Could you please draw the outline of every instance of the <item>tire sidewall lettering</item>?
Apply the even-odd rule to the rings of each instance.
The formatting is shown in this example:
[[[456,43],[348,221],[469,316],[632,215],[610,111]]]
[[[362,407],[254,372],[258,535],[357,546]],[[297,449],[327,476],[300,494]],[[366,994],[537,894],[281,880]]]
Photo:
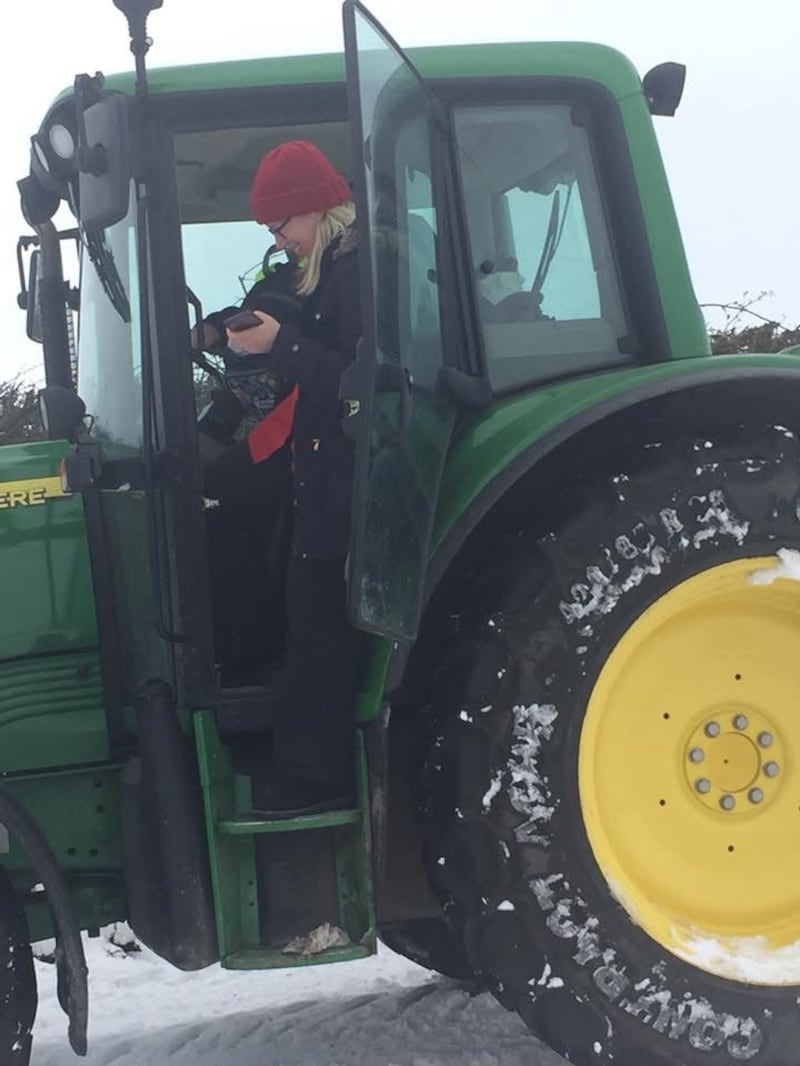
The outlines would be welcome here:
[[[668,590],[705,569],[746,556],[774,555],[779,546],[799,547],[800,453],[796,439],[775,455],[775,433],[765,447],[774,449],[768,464],[750,461],[748,444],[703,442],[687,449],[679,463],[671,455],[651,476],[645,469],[600,487],[591,506],[567,520],[563,528],[509,560],[504,606],[492,609],[482,622],[487,649],[499,634],[511,654],[508,674],[498,679],[496,693],[465,727],[484,731],[509,762],[490,764],[487,779],[476,783],[479,800],[488,799],[475,813],[495,825],[508,859],[513,891],[504,884],[503,892],[529,924],[529,977],[510,997],[524,1018],[572,1061],[627,1066],[695,1066],[754,1061],[765,1066],[784,1066],[786,1049],[800,1041],[796,988],[754,988],[715,977],[673,957],[635,925],[614,896],[594,858],[582,820],[577,771],[582,720],[591,692],[608,654],[635,619]],[[515,584],[527,590],[531,574],[544,573],[537,596],[515,596]],[[514,749],[525,754],[528,791],[511,785],[520,770]],[[490,920],[502,899],[486,896],[480,913]],[[564,988],[541,983],[546,969]],[[512,572],[527,550],[528,571]],[[506,1002],[510,994],[505,972],[500,981]],[[617,504],[609,506],[607,492],[618,492]],[[754,484],[773,480],[753,495]],[[517,936],[513,945],[519,961],[520,942]],[[543,725],[542,710],[551,710]]]

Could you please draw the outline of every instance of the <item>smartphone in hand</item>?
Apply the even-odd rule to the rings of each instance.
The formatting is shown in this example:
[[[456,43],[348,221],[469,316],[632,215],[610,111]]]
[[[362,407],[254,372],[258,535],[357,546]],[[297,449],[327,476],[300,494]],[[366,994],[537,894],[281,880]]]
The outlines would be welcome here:
[[[254,312],[247,310],[243,310],[225,319],[223,323],[226,329],[232,332],[241,332],[263,324],[262,321]]]

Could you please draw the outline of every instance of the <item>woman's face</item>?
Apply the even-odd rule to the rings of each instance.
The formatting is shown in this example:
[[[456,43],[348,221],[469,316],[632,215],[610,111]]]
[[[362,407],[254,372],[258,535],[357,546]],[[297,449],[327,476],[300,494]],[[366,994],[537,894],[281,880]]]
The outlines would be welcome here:
[[[267,227],[273,236],[278,250],[286,250],[298,259],[305,257],[311,253],[319,224],[322,217],[322,212],[312,212],[305,214],[292,216],[269,223]]]

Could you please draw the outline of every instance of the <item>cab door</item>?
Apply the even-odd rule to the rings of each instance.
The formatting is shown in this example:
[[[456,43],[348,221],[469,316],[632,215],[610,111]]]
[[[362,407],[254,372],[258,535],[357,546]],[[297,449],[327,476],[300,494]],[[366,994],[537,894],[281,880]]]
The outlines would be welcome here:
[[[405,641],[415,638],[419,622],[424,579],[442,471],[455,419],[454,402],[442,384],[445,363],[441,278],[447,277],[447,255],[440,224],[444,214],[447,135],[434,101],[416,69],[369,12],[355,0],[346,0],[344,7],[345,49],[360,257],[363,334],[357,361],[343,377],[341,394],[345,410],[345,428],[357,447],[349,579],[349,611],[354,626]]]

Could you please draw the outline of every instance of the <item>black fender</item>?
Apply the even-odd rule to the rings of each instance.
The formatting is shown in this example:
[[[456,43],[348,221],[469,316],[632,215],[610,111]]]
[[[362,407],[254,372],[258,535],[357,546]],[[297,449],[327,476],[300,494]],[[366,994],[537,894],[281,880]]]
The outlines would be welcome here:
[[[57,987],[59,1003],[69,1019],[68,1034],[70,1044],[76,1055],[85,1056],[87,1052],[88,996],[88,969],[82,944],[80,927],[74,910],[66,877],[40,827],[24,807],[0,784],[0,821],[25,850],[38,879],[44,887],[46,899],[51,913],[56,942]]]

